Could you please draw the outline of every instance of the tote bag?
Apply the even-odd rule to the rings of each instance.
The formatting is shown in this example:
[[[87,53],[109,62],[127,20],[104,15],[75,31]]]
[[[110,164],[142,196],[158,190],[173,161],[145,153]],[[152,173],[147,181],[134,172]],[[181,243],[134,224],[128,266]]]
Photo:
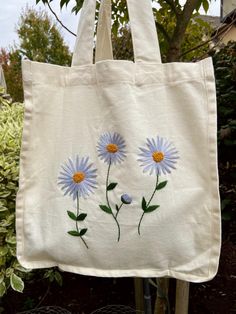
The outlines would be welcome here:
[[[40,268],[57,266],[62,270],[85,275],[117,277],[127,276],[154,277],[168,276],[194,282],[201,282],[213,278],[217,271],[220,248],[220,215],[217,168],[216,107],[215,84],[211,57],[196,63],[161,63],[157,36],[150,0],[127,0],[132,36],[135,62],[112,59],[109,28],[108,7],[102,2],[104,7],[99,21],[97,61],[93,65],[93,40],[96,0],[85,0],[80,19],[72,66],[66,67],[28,61],[23,61],[23,73],[25,104],[24,128],[20,161],[20,182],[17,197],[16,219],[17,235],[17,258],[25,268]]]

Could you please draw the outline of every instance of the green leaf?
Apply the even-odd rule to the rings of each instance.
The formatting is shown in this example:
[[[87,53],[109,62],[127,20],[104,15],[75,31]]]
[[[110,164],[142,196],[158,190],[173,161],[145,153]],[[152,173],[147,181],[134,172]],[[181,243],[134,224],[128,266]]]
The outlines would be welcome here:
[[[16,260],[13,266],[14,266],[14,269],[20,271],[21,272],[28,273],[32,271],[31,269],[27,269],[20,265],[17,261],[18,260]]]
[[[86,218],[87,214],[86,213],[82,213],[77,217],[77,221],[82,221]]]
[[[13,244],[12,245],[16,244],[16,236],[12,234],[8,234],[6,237],[5,241],[9,244]]]
[[[86,235],[85,234],[87,231],[86,227],[85,229],[81,229],[79,233],[79,237],[80,236]]]
[[[62,278],[61,274],[57,271],[55,271],[54,277],[57,283],[61,286],[62,286],[62,282],[63,284],[62,279]]]
[[[165,181],[161,182],[157,185],[156,190],[159,190],[165,187],[166,186],[168,181]]]
[[[2,273],[0,273],[0,285],[4,280],[4,274]]]
[[[103,211],[107,213],[112,214],[112,212],[111,208],[105,205],[99,205],[99,206]]]
[[[3,246],[1,247],[0,248],[0,257],[7,255],[8,251],[8,247],[7,246]]]
[[[0,297],[2,297],[6,292],[6,286],[4,281],[3,280],[0,284]]]
[[[11,286],[15,291],[19,292],[23,292],[24,288],[24,283],[20,277],[13,273],[10,277],[10,282]]]
[[[3,206],[0,206],[0,212],[3,212],[8,211],[8,208]]]
[[[110,183],[107,187],[107,191],[113,190],[117,185],[119,183]]]
[[[71,211],[67,211],[69,217],[73,220],[77,220],[77,216],[72,212]]]
[[[71,230],[73,231],[68,231],[68,235],[69,234],[73,236],[80,236],[79,232],[77,231],[75,231]]]
[[[5,276],[8,278],[11,277],[11,276],[14,272],[14,268],[10,267],[6,268],[5,272]]]
[[[204,9],[204,10],[206,14],[209,8],[209,4],[208,0],[203,0],[202,3],[202,5]]]
[[[64,5],[67,6],[69,2],[69,0],[61,0],[60,3],[60,8],[62,9]]]
[[[150,206],[144,210],[145,213],[149,213],[154,211],[155,210],[159,207],[161,206],[159,205],[152,205],[154,206]]]
[[[142,201],[142,208],[144,212],[146,210],[146,206],[147,206],[145,198],[143,196]]]

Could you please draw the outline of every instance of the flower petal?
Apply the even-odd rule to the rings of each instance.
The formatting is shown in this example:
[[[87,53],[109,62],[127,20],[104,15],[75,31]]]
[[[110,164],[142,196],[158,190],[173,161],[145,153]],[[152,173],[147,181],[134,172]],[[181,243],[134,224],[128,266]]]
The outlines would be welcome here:
[[[141,147],[139,148],[141,152],[142,153],[138,154],[139,157],[138,162],[140,162],[140,166],[145,168],[142,170],[145,172],[149,171],[149,174],[152,175],[154,171],[156,175],[171,173],[171,169],[176,169],[175,166],[176,163],[179,158],[178,153],[175,147],[169,142],[165,139],[158,136],[157,135],[156,139],[152,138],[147,138],[146,144],[145,148]],[[153,152],[159,152],[163,153],[163,160],[155,162],[152,156]]]

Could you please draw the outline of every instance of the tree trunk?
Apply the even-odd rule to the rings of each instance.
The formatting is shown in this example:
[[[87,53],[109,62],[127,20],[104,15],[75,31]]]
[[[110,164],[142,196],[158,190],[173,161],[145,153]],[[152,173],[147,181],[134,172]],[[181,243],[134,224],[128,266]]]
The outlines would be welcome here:
[[[184,39],[184,34],[185,36],[186,29],[192,16],[193,11],[195,10],[198,4],[199,0],[187,0],[184,6],[184,8],[182,12],[176,15],[177,20],[176,22],[176,26],[172,36],[167,54],[167,62],[172,62],[179,61],[180,56],[181,52],[181,45]]]

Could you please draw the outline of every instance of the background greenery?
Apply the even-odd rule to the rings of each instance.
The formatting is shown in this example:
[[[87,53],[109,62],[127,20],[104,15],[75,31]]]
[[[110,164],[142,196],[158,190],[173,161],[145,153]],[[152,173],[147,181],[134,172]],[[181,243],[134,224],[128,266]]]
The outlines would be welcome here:
[[[44,11],[37,11],[31,8],[26,8],[22,12],[17,25],[17,32],[19,40],[19,45],[15,45],[8,48],[2,48],[0,51],[0,63],[3,66],[8,91],[15,102],[16,101],[23,102],[23,91],[21,69],[21,59],[26,58],[33,61],[48,63],[67,66],[71,65],[71,60],[72,56],[67,45],[66,45],[57,25]]]
[[[236,191],[235,187],[236,171],[236,91],[236,42],[229,42],[226,46],[221,48],[220,51],[213,55],[213,60],[215,73],[217,97],[218,119],[218,157],[220,176],[220,188],[222,204],[222,217],[224,221],[235,220],[236,216],[235,206],[236,204]]]
[[[16,258],[16,246],[15,223],[15,206],[16,194],[18,187],[20,150],[23,122],[24,107],[22,103],[13,103],[9,95],[5,94],[4,88],[0,87],[0,172],[0,297],[4,295],[10,287],[18,292],[22,292],[24,288],[24,279],[30,279],[36,273],[21,267]],[[47,278],[50,282],[55,280],[60,284],[63,282],[60,274],[56,269],[49,269],[45,271],[38,271],[41,277]]]
[[[38,11],[32,8],[27,7],[22,12],[16,27],[19,44],[0,49],[0,62],[3,66],[6,81],[9,92],[14,101],[23,102],[23,89],[21,75],[21,59],[26,58],[33,61],[69,66],[71,62],[72,55],[64,41],[57,24],[43,11]],[[204,0],[187,0],[184,6],[177,1],[167,0],[152,0],[154,6],[153,9],[160,45],[163,62],[176,61],[187,61],[199,59],[206,54],[209,49],[208,44],[201,46],[197,49],[192,50],[196,45],[200,45],[209,39],[212,32],[211,26],[200,18],[198,11],[201,6],[208,10],[208,1]],[[127,26],[129,20],[127,10],[126,1],[122,0],[112,1],[112,15],[113,19],[112,32],[112,37],[114,56],[117,59],[122,59],[133,60],[133,54],[131,37],[129,25]],[[72,11],[77,13],[81,7],[83,1],[77,1]],[[52,1],[44,0],[39,0],[35,2],[42,2],[46,5],[50,5]],[[67,5],[69,1],[60,0],[61,7]],[[98,17],[99,5],[100,1],[97,2],[96,20]],[[159,5],[158,10],[154,5]]]

